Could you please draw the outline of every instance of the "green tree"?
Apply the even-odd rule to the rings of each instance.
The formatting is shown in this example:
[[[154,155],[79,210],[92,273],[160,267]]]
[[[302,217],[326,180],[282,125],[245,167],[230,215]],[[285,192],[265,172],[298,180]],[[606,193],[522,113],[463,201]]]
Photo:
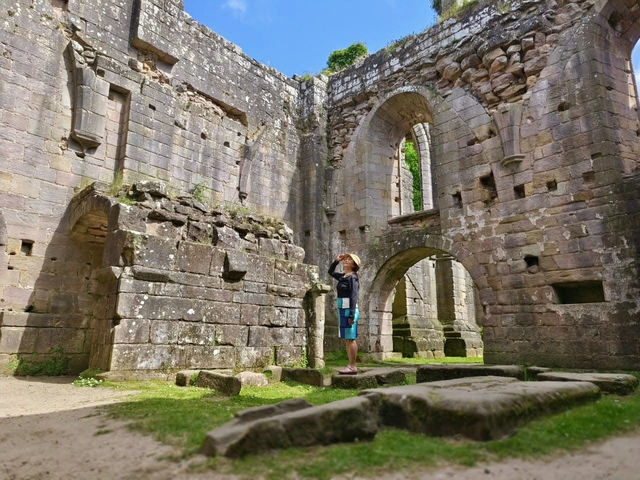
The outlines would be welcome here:
[[[368,53],[367,47],[362,43],[354,43],[345,49],[333,51],[329,56],[327,63],[329,72],[331,73],[339,71],[351,65],[359,58],[367,55]]]
[[[441,15],[442,11],[442,9],[441,0],[431,0],[431,4],[433,8],[438,14],[439,15]]]
[[[415,149],[413,142],[407,141],[405,143],[404,150],[405,160],[412,175],[413,203],[414,211],[422,211],[422,193],[421,184],[420,165],[418,153]]]

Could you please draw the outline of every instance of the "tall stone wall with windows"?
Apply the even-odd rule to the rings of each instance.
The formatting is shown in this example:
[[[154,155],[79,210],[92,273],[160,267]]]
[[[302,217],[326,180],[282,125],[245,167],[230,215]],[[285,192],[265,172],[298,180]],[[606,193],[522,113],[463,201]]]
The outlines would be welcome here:
[[[100,251],[104,242],[79,243],[66,227],[72,199],[77,192],[96,180],[113,186],[130,185],[143,179],[163,181],[172,197],[194,193],[206,207],[229,205],[285,221],[294,228],[291,241],[300,242],[301,203],[298,163],[300,139],[294,120],[300,83],[244,55],[242,50],[193,20],[183,10],[182,1],[44,0],[16,0],[0,7],[0,144],[0,268],[0,361],[6,362],[12,354],[38,354],[45,357],[58,346],[69,356],[74,370],[87,365],[91,339],[88,333],[92,319],[93,276],[104,268]]]
[[[111,324],[109,334],[134,320],[133,309],[117,311],[119,299],[133,298],[132,309],[149,287],[176,304],[187,289],[192,273],[168,264],[162,282],[139,278],[141,264],[115,265],[106,253],[120,244],[110,234],[111,209],[88,210],[73,230],[74,196],[95,180],[111,185],[106,199],[140,181],[159,181],[166,185],[166,209],[150,208],[143,235],[184,243],[176,199],[189,193],[208,212],[224,206],[286,222],[293,230],[288,241],[306,249],[305,262],[325,268],[338,253],[353,251],[362,257],[360,348],[382,358],[393,351],[392,292],[399,280],[421,259],[452,257],[465,268],[452,277],[478,293],[474,302],[453,306],[461,316],[474,314],[480,324],[486,361],[629,368],[640,363],[638,156],[640,149],[637,93],[629,54],[640,33],[640,8],[636,1],[610,0],[480,2],[422,33],[408,37],[329,78],[291,79],[247,57],[238,48],[184,14],[182,0],[17,0],[0,8],[0,43],[0,363],[17,353],[49,354],[52,347],[68,352],[77,368],[90,363],[96,323]],[[432,191],[421,212],[402,211],[394,201],[402,196],[401,140],[414,136],[421,158],[423,192]],[[152,341],[151,330],[165,321],[154,309],[137,324],[145,341],[119,334],[121,349],[182,351],[178,343]],[[249,281],[225,303],[246,311],[265,306],[300,309],[296,306],[260,305],[260,288]],[[461,335],[465,349],[478,349],[478,331]],[[335,312],[327,316],[327,335],[336,331]],[[121,368],[146,368],[130,357]],[[243,242],[232,250],[255,255]],[[118,290],[129,282],[141,291]],[[187,330],[165,339],[191,337]],[[174,327],[190,320],[170,318]],[[243,343],[243,328],[232,341]],[[260,263],[273,256],[257,252]]]
[[[392,353],[392,287],[417,260],[433,255],[451,255],[466,269],[479,293],[479,304],[473,307],[482,327],[485,362],[519,361],[579,367],[631,368],[640,361],[640,350],[635,340],[640,336],[638,265],[638,155],[640,148],[637,92],[630,57],[640,29],[640,8],[637,3],[594,0],[567,2],[529,0],[504,3],[481,2],[436,26],[377,53],[330,79],[328,144],[332,178],[326,197],[334,214],[331,220],[331,255],[343,250],[359,252],[365,266],[361,272],[363,299],[361,347],[382,357]],[[416,125],[429,123],[431,173],[436,209],[398,216],[393,194],[398,171],[394,158],[399,143]],[[472,309],[470,305],[453,305],[459,311]]]

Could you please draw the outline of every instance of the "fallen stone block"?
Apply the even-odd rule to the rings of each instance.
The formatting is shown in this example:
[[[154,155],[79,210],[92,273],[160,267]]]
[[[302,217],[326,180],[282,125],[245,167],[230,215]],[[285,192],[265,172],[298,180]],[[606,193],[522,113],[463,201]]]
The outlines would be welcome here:
[[[565,409],[578,403],[597,399],[600,392],[598,387],[588,382],[523,382],[508,377],[487,376],[451,380],[394,387],[365,390],[360,395],[375,396],[380,404],[380,420],[382,425],[409,430],[413,432],[439,436],[462,435],[471,439],[484,441],[500,438],[512,432],[518,426],[543,413]]]
[[[537,379],[539,375],[543,373],[550,372],[551,368],[544,367],[530,366],[532,367],[527,367],[526,372],[527,376],[527,380]]]
[[[281,378],[282,382],[287,380],[314,386],[324,386],[324,375],[318,370],[306,368],[282,368]]]
[[[257,453],[277,448],[300,447],[373,439],[378,429],[377,403],[375,399],[363,396],[350,398],[319,406],[300,408],[303,404],[286,405],[294,411],[265,416],[271,412],[265,409],[276,407],[285,408],[281,406],[289,401],[267,407],[258,407],[263,410],[251,409],[224,425],[208,433],[200,453],[212,456],[218,454],[230,457],[239,457],[252,453]]]
[[[637,387],[639,383],[637,377],[627,374],[597,373],[581,373],[559,372],[547,372],[537,375],[537,380],[558,381],[583,381],[592,383],[599,387],[603,392],[624,395],[632,393]]]
[[[241,381],[236,377],[203,370],[198,375],[196,382],[196,387],[210,388],[226,395],[232,396],[239,395],[241,388]]]
[[[184,370],[177,373],[175,383],[178,386],[191,386],[191,378],[198,375],[200,371],[198,370]]]
[[[268,385],[268,379],[264,374],[260,373],[253,372],[247,371],[237,373],[236,377],[240,380],[242,386],[256,386],[260,387]]]
[[[478,365],[456,364],[447,364],[445,365],[425,365],[418,367],[416,374],[416,379],[417,383],[428,382],[478,376],[494,376],[511,377],[524,380],[524,367],[513,365]]]
[[[282,371],[283,367],[271,365],[271,366],[266,367],[265,372],[270,372],[271,375],[270,380],[272,382],[280,382],[282,377]]]
[[[335,388],[352,389],[358,389],[375,388],[379,386],[404,384],[406,375],[403,369],[387,368],[377,368],[375,369],[361,370],[358,374],[352,375],[346,375],[336,374],[331,377],[331,386]]]

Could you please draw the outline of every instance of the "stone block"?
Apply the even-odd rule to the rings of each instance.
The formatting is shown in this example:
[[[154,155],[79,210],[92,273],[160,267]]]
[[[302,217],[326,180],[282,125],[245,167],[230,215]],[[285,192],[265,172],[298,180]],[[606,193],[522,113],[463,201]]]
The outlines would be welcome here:
[[[627,395],[632,393],[638,387],[638,378],[633,375],[595,372],[584,373],[562,372],[544,372],[537,375],[536,379],[542,381],[578,381],[594,383],[603,392],[621,395]]]
[[[238,457],[278,448],[301,447],[372,439],[377,432],[377,405],[368,397],[355,397],[323,405],[304,408],[294,407],[294,411],[274,415],[248,422],[234,421],[208,433],[200,452],[210,456],[219,454],[231,457]]]
[[[191,386],[191,379],[199,374],[199,370],[184,370],[177,373],[175,383],[178,386]]]
[[[224,265],[223,277],[227,280],[234,281],[238,281],[244,278],[247,272],[250,268],[249,258],[247,254],[237,251],[231,250],[226,252],[226,255]]]
[[[113,343],[128,343],[143,344],[149,342],[150,321],[146,319],[122,319],[118,325],[114,329]]]
[[[202,370],[198,375],[195,386],[203,388],[209,388],[217,391],[225,395],[231,396],[235,396],[239,394],[242,387],[241,381],[236,377],[220,374],[213,372]]]
[[[179,270],[192,273],[207,275],[209,274],[212,255],[212,250],[210,246],[201,244],[182,241],[178,245],[176,266]]]
[[[520,379],[524,379],[524,367],[513,365],[483,365],[449,364],[447,365],[425,365],[418,367],[416,381],[419,383],[468,377],[484,376],[482,375],[511,377]]]
[[[263,373],[259,373],[247,371],[244,371],[237,374],[236,377],[240,380],[242,387],[249,386],[260,387],[267,386],[269,382],[267,378]]]
[[[215,325],[215,344],[218,345],[247,346],[249,333],[249,327],[241,325]]]
[[[281,381],[292,381],[308,385],[324,387],[324,375],[318,370],[307,368],[282,368]]]
[[[274,352],[272,347],[234,347],[235,357],[235,366],[238,368],[251,368],[253,369],[264,368],[274,363]]]
[[[152,268],[164,270],[171,270],[174,268],[177,251],[177,244],[176,240],[168,238],[162,238],[154,236],[128,233],[125,249],[125,257],[129,259],[129,265],[139,265]]]

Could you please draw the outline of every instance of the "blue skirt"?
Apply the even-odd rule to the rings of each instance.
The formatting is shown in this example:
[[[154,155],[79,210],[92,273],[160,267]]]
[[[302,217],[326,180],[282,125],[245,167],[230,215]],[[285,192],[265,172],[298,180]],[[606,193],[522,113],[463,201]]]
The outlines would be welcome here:
[[[351,311],[350,309],[342,309],[338,308],[339,320],[339,337],[342,339],[351,340],[355,340],[357,337],[357,324],[359,317],[359,311],[356,307],[354,321],[352,325],[349,324],[349,318]]]

